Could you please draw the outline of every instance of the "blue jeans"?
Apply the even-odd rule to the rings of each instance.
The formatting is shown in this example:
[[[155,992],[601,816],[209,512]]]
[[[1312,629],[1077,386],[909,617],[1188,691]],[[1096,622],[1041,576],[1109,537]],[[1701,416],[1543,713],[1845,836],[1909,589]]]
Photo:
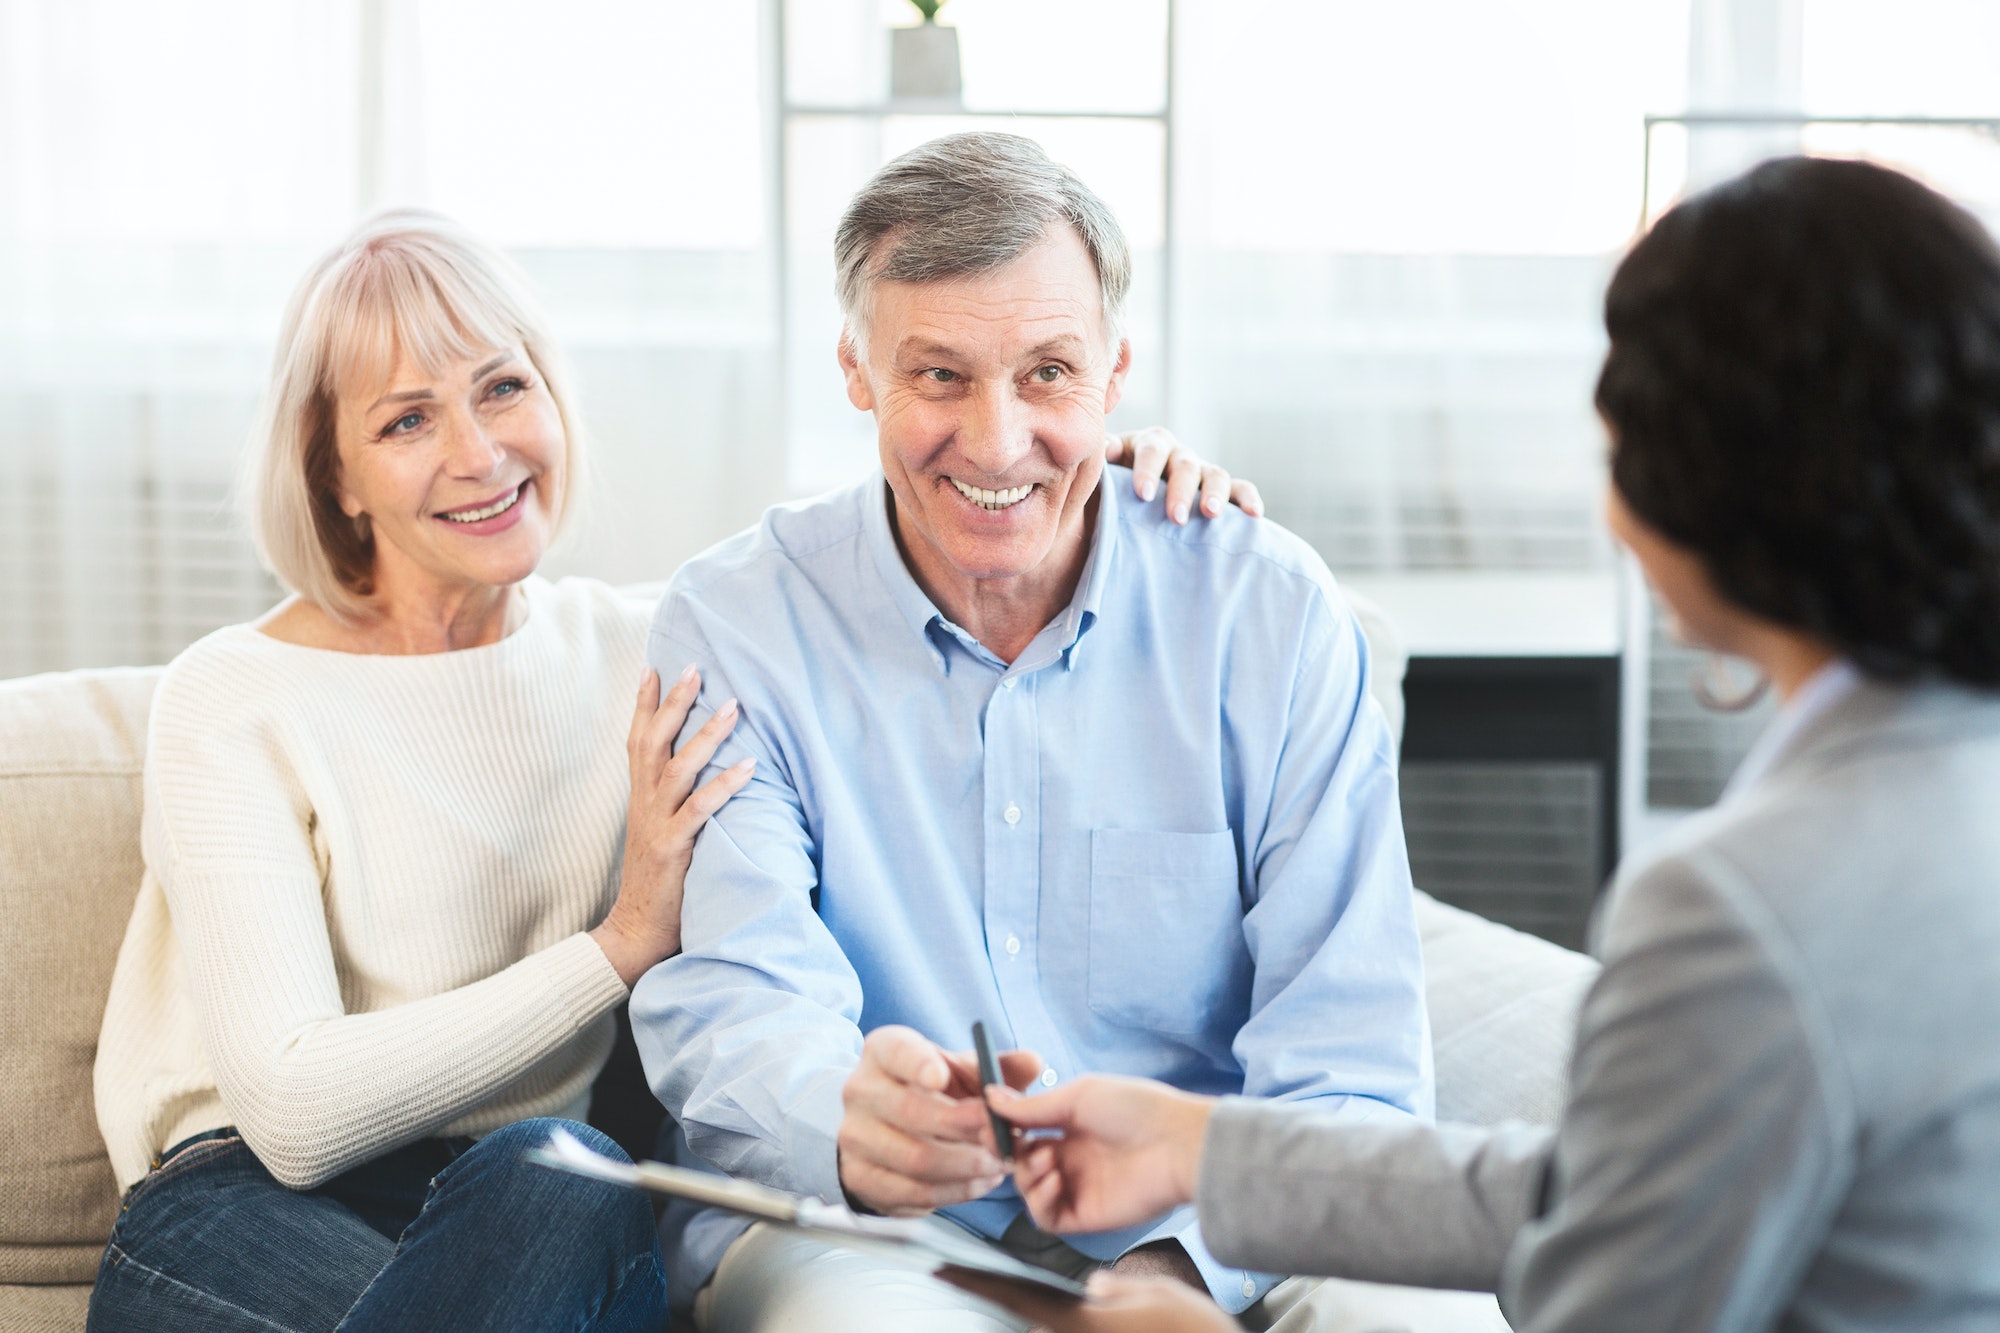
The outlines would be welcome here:
[[[523,1158],[559,1124],[600,1152],[624,1156],[608,1138],[580,1123],[544,1119],[516,1122],[482,1139],[430,1139],[387,1153],[312,1189],[295,1192],[276,1181],[233,1129],[184,1140],[128,1193],[98,1271],[87,1324],[91,1333],[172,1329],[200,1333],[368,1333],[373,1330],[592,1329],[658,1333],[668,1321],[664,1271],[650,1207],[644,1195],[540,1167]]]

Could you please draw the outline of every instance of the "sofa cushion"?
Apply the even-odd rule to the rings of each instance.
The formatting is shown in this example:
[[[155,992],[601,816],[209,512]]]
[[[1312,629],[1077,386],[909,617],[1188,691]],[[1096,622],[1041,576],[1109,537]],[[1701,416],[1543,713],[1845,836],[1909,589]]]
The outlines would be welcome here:
[[[71,1284],[52,1286],[28,1285],[0,1285],[0,1331],[7,1333],[80,1333],[85,1329],[91,1285]]]
[[[142,874],[139,840],[140,780],[147,711],[159,670],[76,671],[0,683],[0,921],[0,1164],[0,1283],[89,1283],[118,1206],[117,1192],[93,1111],[92,1066],[111,973]]]
[[[1515,1120],[1555,1124],[1563,1108],[1570,1057],[1582,998],[1600,969],[1592,958],[1416,893],[1417,918],[1424,955],[1433,1040],[1438,1119],[1483,1125]]]

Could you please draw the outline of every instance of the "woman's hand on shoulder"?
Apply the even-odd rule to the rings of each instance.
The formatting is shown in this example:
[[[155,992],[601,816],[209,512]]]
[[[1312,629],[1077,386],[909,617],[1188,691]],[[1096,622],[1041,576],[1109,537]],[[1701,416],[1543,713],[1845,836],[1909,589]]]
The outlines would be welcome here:
[[[1108,438],[1106,448],[1106,463],[1128,465],[1132,467],[1134,491],[1141,500],[1152,501],[1163,475],[1167,484],[1165,503],[1168,514],[1175,523],[1187,523],[1198,495],[1201,515],[1214,519],[1231,502],[1253,517],[1262,517],[1265,509],[1258,488],[1248,480],[1232,479],[1228,471],[1215,464],[1206,463],[1162,427],[1150,427]]]
[[[701,681],[692,664],[662,697],[658,675],[649,668],[643,674],[627,743],[631,782],[622,877],[618,897],[606,919],[591,932],[629,989],[648,968],[679,951],[684,883],[695,840],[707,820],[750,781],[756,760],[744,759],[697,788],[696,781],[734,727],[739,712],[735,700],[728,701],[677,751],[673,746],[697,699]]]

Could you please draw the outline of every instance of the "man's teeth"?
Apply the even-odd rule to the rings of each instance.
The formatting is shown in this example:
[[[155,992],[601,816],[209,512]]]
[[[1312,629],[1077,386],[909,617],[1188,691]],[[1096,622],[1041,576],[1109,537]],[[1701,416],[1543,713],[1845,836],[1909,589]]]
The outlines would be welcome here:
[[[460,523],[472,523],[496,516],[507,511],[518,502],[525,488],[525,483],[512,493],[491,505],[479,509],[458,511],[444,513],[439,516],[450,521]]]
[[[970,486],[953,478],[948,478],[956,489],[969,500],[989,510],[1005,509],[1025,499],[1034,489],[1033,484],[997,491]]]

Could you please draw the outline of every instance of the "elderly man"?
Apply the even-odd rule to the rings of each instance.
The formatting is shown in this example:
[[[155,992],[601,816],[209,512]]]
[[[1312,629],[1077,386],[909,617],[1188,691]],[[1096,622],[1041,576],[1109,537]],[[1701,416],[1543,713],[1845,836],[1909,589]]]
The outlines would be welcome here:
[[[1143,1074],[1192,1090],[1292,1099],[1359,1119],[1430,1114],[1429,1044],[1389,731],[1367,692],[1367,648],[1321,560],[1282,528],[1232,513],[1191,528],[1120,501],[1103,463],[1104,417],[1117,405],[1132,354],[1119,329],[1131,260],[1117,222],[1081,182],[1019,136],[977,132],[933,141],[886,166],[851,202],[836,237],[847,393],[878,422],[881,470],[851,490],[770,512],[760,525],[683,566],[657,613],[648,656],[665,680],[694,663],[705,673],[704,710],[741,705],[742,722],[717,765],[755,757],[756,778],[702,833],[687,880],[683,951],[641,980],[631,1010],[650,1079],[696,1156],[732,1174],[886,1213],[917,1214],[1073,1276],[1100,1265],[1178,1275],[1242,1312],[1279,1279],[1222,1268],[1185,1212],[1127,1232],[1054,1238],[1034,1230],[997,1154],[966,1045],[975,1019],[1012,1045],[1009,1081],[1049,1086],[1085,1070]],[[779,1231],[708,1214],[668,1237],[676,1287],[706,1328],[1020,1328],[936,1281]]]

